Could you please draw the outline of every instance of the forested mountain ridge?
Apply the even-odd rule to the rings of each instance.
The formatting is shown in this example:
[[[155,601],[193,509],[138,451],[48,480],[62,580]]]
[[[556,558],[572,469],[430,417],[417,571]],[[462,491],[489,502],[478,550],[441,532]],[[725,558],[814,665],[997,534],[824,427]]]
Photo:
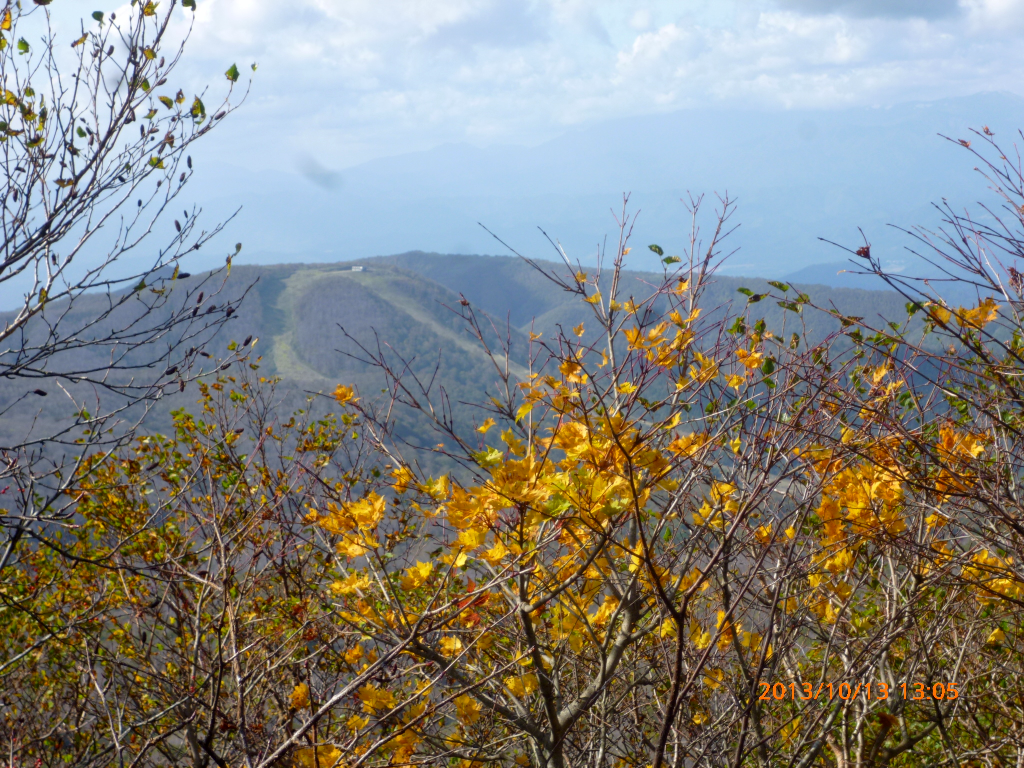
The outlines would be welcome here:
[[[521,259],[412,252],[403,254],[332,264],[236,265],[221,294],[227,302],[249,292],[236,313],[214,339],[210,352],[222,351],[229,342],[254,337],[263,375],[281,377],[280,396],[297,408],[303,403],[303,393],[328,392],[343,381],[372,396],[384,385],[380,372],[365,362],[368,353],[380,354],[437,387],[443,386],[457,411],[477,393],[493,387],[499,376],[463,317],[463,298],[476,313],[490,349],[500,351],[503,342],[509,347],[511,371],[517,380],[525,377],[530,332],[549,335],[584,323],[586,341],[595,339],[590,309]],[[866,318],[867,322],[905,318],[905,300],[894,292],[793,285],[791,293],[806,292],[817,305]],[[56,393],[45,401],[28,398],[5,419],[0,438],[5,441],[71,416],[77,408]],[[745,297],[736,291],[743,286],[759,294],[772,290],[764,280],[716,275],[704,295],[704,313],[742,312]],[[788,333],[797,332],[812,344],[838,329],[840,321],[822,312],[811,310],[785,319]],[[170,410],[193,403],[191,389],[181,393],[169,393],[147,422],[150,432],[170,429]],[[637,271],[623,272],[623,294],[645,295],[650,284],[659,282],[663,276]],[[782,328],[785,313],[773,300],[750,306],[772,328]],[[26,395],[23,384],[0,383],[0,404],[6,406]],[[558,276],[569,272],[563,263],[536,262]],[[180,289],[207,278],[198,274],[181,281]],[[88,316],[88,300],[78,310]],[[60,305],[46,311],[60,313]]]

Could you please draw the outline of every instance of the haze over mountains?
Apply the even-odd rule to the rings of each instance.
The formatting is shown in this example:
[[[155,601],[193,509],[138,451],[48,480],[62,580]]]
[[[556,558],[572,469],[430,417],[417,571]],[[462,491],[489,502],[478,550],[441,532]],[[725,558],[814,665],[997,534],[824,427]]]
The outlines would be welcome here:
[[[991,197],[970,153],[938,136],[978,139],[967,131],[987,125],[1011,148],[1024,121],[1024,99],[1009,93],[989,93],[940,101],[829,111],[750,111],[711,109],[641,117],[624,116],[574,131],[535,147],[446,145],[424,152],[384,158],[339,171],[322,167],[316,146],[289,172],[235,168],[206,162],[191,194],[213,214],[243,206],[227,237],[245,241],[244,259],[259,263],[335,261],[416,250],[456,253],[504,253],[504,249],[476,223],[481,222],[517,249],[539,258],[556,257],[536,227],[558,239],[573,258],[591,262],[601,240],[616,233],[610,208],[620,209],[622,192],[631,192],[630,209],[641,211],[634,233],[634,246],[657,242],[672,254],[685,246],[688,222],[680,197],[728,192],[739,204],[732,223],[741,225],[729,242],[739,250],[724,268],[725,273],[868,286],[873,283],[835,275],[846,255],[817,239],[822,237],[858,247],[860,225],[889,266],[906,267],[908,238],[887,224],[936,226],[939,218],[930,205],[944,198],[960,208]],[[638,247],[636,268],[654,268],[654,258]]]
[[[510,371],[517,382],[527,379],[531,331],[550,337],[584,323],[584,342],[599,341],[591,307],[563,290],[520,259],[413,252],[395,256],[328,264],[242,265],[234,268],[218,303],[250,291],[238,310],[206,348],[215,358],[202,364],[216,368],[230,340],[258,339],[253,356],[262,356],[260,375],[280,377],[281,414],[303,406],[307,393],[330,393],[338,383],[355,384],[361,395],[372,400],[386,383],[379,370],[363,361],[368,353],[383,355],[394,368],[431,385],[431,398],[436,398],[442,385],[456,418],[463,429],[482,419],[479,410],[465,404],[485,401],[485,393],[494,393],[499,376],[464,319],[463,296],[476,314],[490,350],[500,351],[503,342],[510,348]],[[54,386],[45,399],[32,394],[33,386],[22,380],[0,382],[0,408],[6,415],[0,427],[0,448],[68,421],[84,401],[95,411],[94,398],[107,396],[68,379],[65,392],[80,400],[78,407]],[[906,318],[903,298],[892,292],[804,286],[817,305],[864,317],[870,322]],[[784,312],[773,300],[752,305],[753,316],[763,317],[774,331],[799,332],[807,345],[838,329],[840,322],[826,313],[808,310],[798,317]],[[745,297],[736,292],[741,285],[761,294],[770,290],[764,281],[716,275],[703,297],[704,321],[744,310]],[[173,408],[194,408],[197,395],[193,387],[181,392],[172,383],[146,422],[147,431],[169,433]],[[637,271],[623,272],[622,296],[646,297],[664,276]],[[421,421],[407,414],[399,422],[400,433],[416,445],[431,445],[430,434]],[[206,277],[200,273],[168,285],[172,302]],[[94,349],[77,358],[77,364],[103,368],[105,350]],[[78,302],[76,311],[84,317],[105,300],[101,295],[88,295]],[[62,315],[64,302],[55,302],[44,310],[47,317]],[[541,266],[562,276],[567,272],[565,265],[543,262]],[[35,332],[46,330],[35,320]]]

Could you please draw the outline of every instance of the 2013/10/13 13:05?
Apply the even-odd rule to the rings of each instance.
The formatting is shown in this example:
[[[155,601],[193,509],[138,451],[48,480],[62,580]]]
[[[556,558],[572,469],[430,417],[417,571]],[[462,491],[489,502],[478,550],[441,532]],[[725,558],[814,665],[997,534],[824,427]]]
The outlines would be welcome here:
[[[952,682],[947,684],[938,682],[928,686],[924,683],[904,683],[894,686],[884,683],[859,683],[853,684],[849,682],[833,683],[820,683],[816,688],[812,682],[786,684],[778,682],[773,685],[762,680],[759,684],[763,689],[759,699],[763,701],[791,699],[792,700],[818,700],[825,692],[829,701],[838,698],[845,701],[853,700],[859,695],[864,695],[867,699],[882,700],[889,699],[891,690],[894,696],[902,694],[903,700],[954,700],[960,697],[957,684]]]

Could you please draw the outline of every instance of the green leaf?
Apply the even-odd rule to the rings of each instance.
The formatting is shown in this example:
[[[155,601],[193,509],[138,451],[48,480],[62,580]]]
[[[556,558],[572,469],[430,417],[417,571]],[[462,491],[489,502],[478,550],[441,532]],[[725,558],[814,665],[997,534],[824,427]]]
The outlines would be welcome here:
[[[104,13],[101,11],[96,11],[92,13],[92,18],[102,24],[104,17]]]
[[[190,8],[194,12],[196,9],[196,0],[182,0],[182,7],[186,8]]]
[[[761,370],[764,375],[769,375],[775,371],[776,366],[775,362],[773,358],[770,357],[765,359],[762,365]]]
[[[784,283],[777,281],[768,281],[769,285],[770,285],[784,292],[788,292],[790,286]]]
[[[664,256],[664,251],[659,245],[653,244],[648,246],[650,250],[657,254],[659,256]]]
[[[78,126],[76,130],[77,135],[81,138],[85,138],[87,135],[86,131],[80,126]]]
[[[496,465],[500,463],[503,457],[503,453],[494,447],[491,447],[487,449],[473,454],[473,456],[482,467],[488,467]]]
[[[161,169],[165,168],[163,161],[160,157],[152,156],[149,160],[149,165],[154,168]]]
[[[745,333],[746,329],[745,323],[741,317],[737,317],[732,325],[728,330],[729,333],[735,335]]]
[[[17,44],[17,47],[20,55],[24,55],[29,53],[30,47],[28,43],[24,38],[20,38]]]
[[[749,297],[753,295],[753,293],[750,289],[743,287],[741,287],[737,289],[737,293],[738,292]]]
[[[232,64],[230,68],[225,72],[226,78],[232,82],[237,82],[239,75],[239,71],[236,64]]]
[[[922,305],[917,302],[909,302],[905,305],[908,317],[912,317],[915,314],[922,309]]]
[[[174,101],[170,97],[166,96],[159,96],[159,100],[168,110],[172,109],[174,105]]]
[[[144,119],[151,120],[157,115],[157,110],[155,109],[150,109],[148,113],[146,114]]]
[[[146,59],[150,61],[155,60],[156,56],[155,50],[151,46],[143,49],[143,54]]]
[[[251,66],[251,70],[254,72],[257,71],[258,65],[255,61]]]
[[[206,112],[204,104],[197,95],[195,98],[190,110],[191,116],[195,119],[202,119],[206,117]]]
[[[663,263],[668,264],[672,264],[680,262],[682,260],[676,256],[670,256],[662,259]]]

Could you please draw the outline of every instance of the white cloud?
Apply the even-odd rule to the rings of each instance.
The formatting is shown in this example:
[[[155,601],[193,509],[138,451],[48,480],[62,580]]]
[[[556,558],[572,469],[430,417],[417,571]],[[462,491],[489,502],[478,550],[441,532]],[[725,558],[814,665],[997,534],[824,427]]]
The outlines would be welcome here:
[[[995,89],[1020,90],[1024,77],[1024,50],[1017,44],[1024,25],[1024,0],[724,0],[711,4],[688,0],[339,0],[198,0],[195,31],[186,56],[189,77],[197,84],[217,80],[230,62],[260,61],[250,101],[219,134],[217,152],[236,161],[247,156],[262,164],[290,164],[297,155],[315,157],[327,167],[341,167],[373,156],[425,148],[445,141],[536,142],[561,131],[565,126],[627,113],[642,114],[711,103],[817,107],[886,103]]]
[[[1024,27],[1024,0],[960,0],[966,11],[971,32],[975,35],[988,35],[997,36],[1018,35]]]

